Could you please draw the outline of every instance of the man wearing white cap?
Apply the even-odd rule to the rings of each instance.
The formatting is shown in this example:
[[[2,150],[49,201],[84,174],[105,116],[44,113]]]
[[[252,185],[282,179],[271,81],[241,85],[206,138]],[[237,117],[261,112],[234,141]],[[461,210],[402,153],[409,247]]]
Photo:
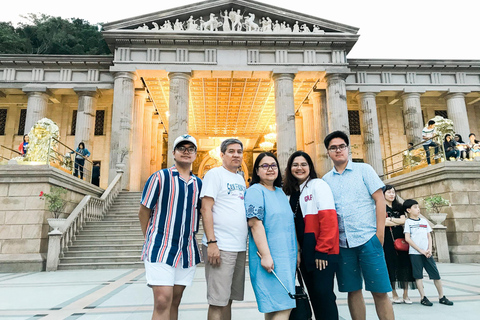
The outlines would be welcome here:
[[[170,168],[160,170],[151,175],[144,187],[139,214],[140,223],[145,239],[142,254],[142,259],[145,265],[147,285],[152,288],[154,296],[154,307],[152,319],[178,319],[178,309],[185,287],[191,285],[194,277],[196,266],[201,260],[195,234],[198,230],[200,202],[199,197],[203,182],[190,171],[191,165],[196,158],[197,146],[195,138],[187,134],[178,137],[174,142],[173,149],[174,165]]]

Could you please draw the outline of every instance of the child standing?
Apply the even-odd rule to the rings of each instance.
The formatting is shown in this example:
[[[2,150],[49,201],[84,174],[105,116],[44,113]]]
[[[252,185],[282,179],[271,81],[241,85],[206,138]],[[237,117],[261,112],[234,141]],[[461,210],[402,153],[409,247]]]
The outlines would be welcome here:
[[[431,306],[433,305],[425,295],[423,284],[423,267],[428,274],[430,279],[434,280],[434,284],[439,294],[439,303],[452,306],[454,304],[444,296],[439,273],[432,255],[432,238],[430,233],[432,230],[426,219],[420,217],[420,209],[416,200],[408,199],[403,204],[404,209],[409,217],[406,221],[404,227],[405,240],[409,245],[409,254],[412,266],[413,276],[415,279],[416,285],[421,296],[421,304],[425,306]]]

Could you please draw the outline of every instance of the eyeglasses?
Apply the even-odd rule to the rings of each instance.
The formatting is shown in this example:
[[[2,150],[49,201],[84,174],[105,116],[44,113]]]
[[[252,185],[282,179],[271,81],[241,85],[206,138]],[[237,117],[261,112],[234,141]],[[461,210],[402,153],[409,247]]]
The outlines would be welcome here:
[[[296,168],[301,167],[305,168],[309,166],[308,163],[304,162],[305,163],[294,163],[290,166],[292,166],[292,168]]]
[[[196,152],[196,148],[194,147],[188,147],[188,148],[184,146],[180,146],[176,148],[179,152],[185,153],[185,151],[188,151],[188,153],[194,153]]]
[[[333,146],[329,148],[328,149],[329,152],[343,151],[347,149],[348,146],[344,144],[343,144],[339,146]]]
[[[277,164],[263,164],[258,167],[261,168],[267,171],[270,169],[275,170],[279,169],[278,168]]]

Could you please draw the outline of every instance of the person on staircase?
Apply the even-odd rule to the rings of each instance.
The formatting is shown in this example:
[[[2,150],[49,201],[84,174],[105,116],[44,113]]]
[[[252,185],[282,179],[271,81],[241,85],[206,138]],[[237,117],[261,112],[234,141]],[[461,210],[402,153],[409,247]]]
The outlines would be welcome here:
[[[178,310],[185,287],[192,284],[197,264],[201,262],[200,254],[195,235],[198,230],[200,202],[199,197],[203,182],[191,172],[191,166],[197,156],[197,143],[195,138],[187,134],[178,137],[173,143],[173,155],[175,164],[170,168],[160,170],[151,175],[145,185],[142,195],[139,216],[142,231],[145,237],[142,256],[145,266],[147,285],[152,288],[154,297],[154,307],[152,319],[157,320],[178,319]]]

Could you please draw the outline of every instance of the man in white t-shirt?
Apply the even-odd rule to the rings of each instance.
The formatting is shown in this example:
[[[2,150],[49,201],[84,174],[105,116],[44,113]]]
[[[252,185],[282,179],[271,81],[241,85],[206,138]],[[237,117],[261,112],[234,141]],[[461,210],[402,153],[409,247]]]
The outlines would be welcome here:
[[[434,159],[438,159],[439,148],[438,144],[433,141],[432,139],[435,135],[435,121],[430,119],[427,125],[422,131],[423,147],[426,153],[426,157],[428,165],[430,165],[431,164],[429,147],[434,147],[435,149],[435,155]]]
[[[205,271],[207,286],[207,297],[209,305],[208,320],[221,319],[230,319],[232,300],[242,301],[244,296],[246,242],[248,231],[244,202],[244,195],[246,190],[245,179],[236,172],[241,165],[243,157],[243,143],[237,139],[227,139],[222,142],[221,149],[222,166],[208,171],[204,178],[200,197],[202,201],[201,213],[205,233],[202,242],[202,248],[205,265]]]

